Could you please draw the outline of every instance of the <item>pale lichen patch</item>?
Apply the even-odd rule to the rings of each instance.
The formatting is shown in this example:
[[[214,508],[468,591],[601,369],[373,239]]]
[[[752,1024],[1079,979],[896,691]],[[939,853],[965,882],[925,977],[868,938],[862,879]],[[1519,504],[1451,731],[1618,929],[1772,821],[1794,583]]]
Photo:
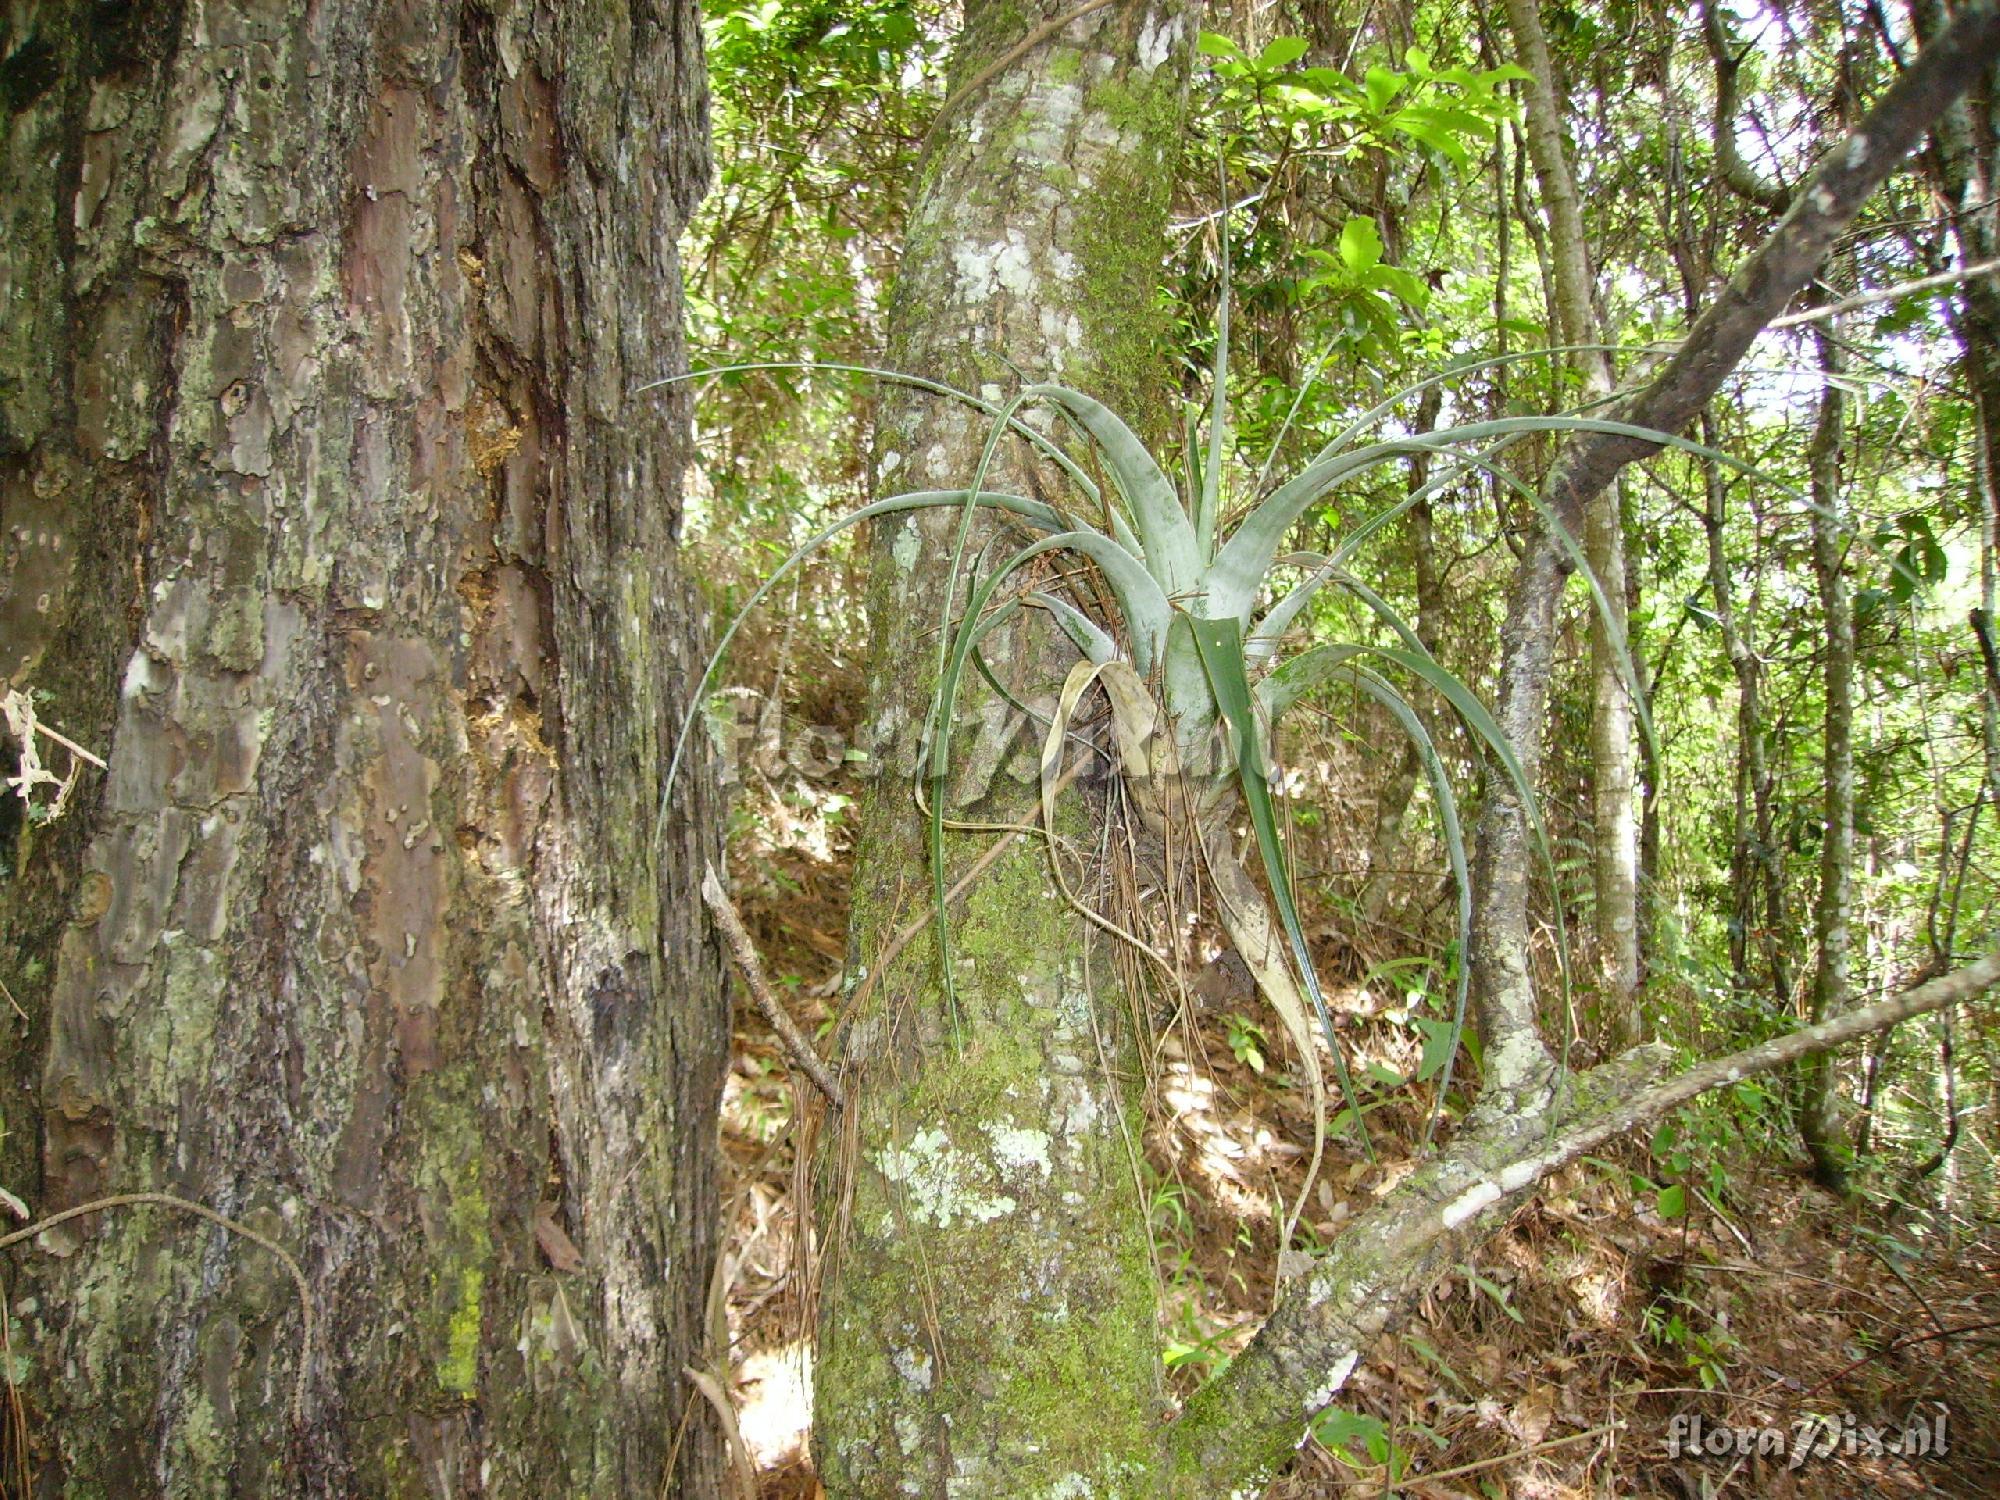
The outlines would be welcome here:
[[[919,1391],[930,1391],[934,1378],[933,1360],[927,1352],[908,1347],[897,1347],[892,1354],[892,1362],[898,1373],[907,1385]]]
[[[1309,1418],[1327,1406],[1343,1387],[1358,1362],[1358,1353],[1350,1350],[1330,1371],[1327,1381],[1312,1391],[1306,1398],[1305,1411]]]
[[[922,541],[913,517],[906,521],[891,548],[893,558],[898,569],[906,574],[912,569],[922,549]]]
[[[1051,1138],[1047,1132],[1031,1128],[988,1124],[985,1129],[992,1143],[994,1155],[1004,1168],[1017,1172],[1036,1167],[1045,1179],[1052,1175],[1053,1169],[1049,1153]]]
[[[876,1155],[876,1165],[885,1177],[904,1186],[911,1214],[942,1229],[961,1219],[986,1223],[1014,1211],[1018,1202],[1010,1195],[990,1191],[978,1180],[990,1174],[980,1161],[952,1146],[944,1131],[934,1127],[918,1131],[904,1147],[891,1146]]]
[[[1175,16],[1159,17],[1148,16],[1142,27],[1138,40],[1137,56],[1140,70],[1149,75],[1160,67],[1170,54],[1180,32],[1180,20]]]

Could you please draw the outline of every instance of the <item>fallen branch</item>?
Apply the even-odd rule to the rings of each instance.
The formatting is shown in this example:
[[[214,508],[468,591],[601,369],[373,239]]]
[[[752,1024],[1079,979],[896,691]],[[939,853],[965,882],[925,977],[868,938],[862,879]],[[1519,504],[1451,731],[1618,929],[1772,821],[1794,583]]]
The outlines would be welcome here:
[[[772,1027],[785,1051],[836,1109],[844,1107],[843,1093],[827,1066],[770,989],[758,953],[711,864],[704,871],[701,893],[728,945],[754,1001]]]
[[[1179,1496],[1225,1495],[1274,1471],[1296,1446],[1308,1420],[1335,1397],[1376,1338],[1400,1320],[1415,1297],[1498,1227],[1549,1174],[1602,1144],[1708,1091],[1963,1001],[2000,984],[2000,951],[1904,993],[1707,1063],[1649,1088],[1642,1081],[1658,1074],[1670,1054],[1658,1044],[1635,1049],[1571,1081],[1560,1097],[1536,1110],[1516,1110],[1484,1098],[1447,1152],[1412,1173],[1398,1189],[1347,1227],[1309,1272],[1292,1283],[1249,1346],[1193,1398],[1170,1430]]]

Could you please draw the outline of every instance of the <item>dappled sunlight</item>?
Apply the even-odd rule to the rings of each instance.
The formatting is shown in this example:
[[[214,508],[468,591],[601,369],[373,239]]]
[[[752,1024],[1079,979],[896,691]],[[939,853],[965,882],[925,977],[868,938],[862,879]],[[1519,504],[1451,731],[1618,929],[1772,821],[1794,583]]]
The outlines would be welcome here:
[[[804,1455],[810,1432],[812,1408],[812,1365],[810,1343],[797,1342],[751,1353],[737,1362],[733,1384],[739,1430],[759,1469],[783,1467]]]

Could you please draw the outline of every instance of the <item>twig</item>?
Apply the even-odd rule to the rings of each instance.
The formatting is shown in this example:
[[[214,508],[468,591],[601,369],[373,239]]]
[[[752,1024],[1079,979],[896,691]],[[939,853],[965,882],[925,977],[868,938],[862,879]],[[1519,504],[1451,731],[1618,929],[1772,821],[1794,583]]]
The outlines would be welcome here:
[[[263,1248],[281,1262],[298,1290],[302,1317],[302,1337],[291,1405],[291,1418],[294,1428],[302,1428],[306,1384],[313,1354],[316,1325],[308,1282],[299,1264],[281,1245],[258,1231],[197,1202],[160,1192],[137,1192],[111,1195],[73,1206],[0,1237],[0,1250],[4,1250],[71,1220],[115,1207],[152,1204],[171,1208],[200,1217]]]
[[[1941,1328],[1935,1332],[1917,1335],[1891,1343],[1852,1362],[1806,1391],[1800,1400],[1809,1399],[1854,1371],[1888,1354],[1921,1344],[1943,1340],[1947,1341],[1956,1336],[2000,1327],[2000,1318],[1947,1328]]]
[[[36,720],[33,725],[36,730],[75,756],[102,770],[108,770],[108,765],[106,761],[40,720]]]
[[[1462,1476],[1566,1446],[1616,1433],[1620,1424],[1611,1423],[1582,1432],[1539,1442],[1530,1446],[1438,1472],[1417,1474],[1408,1477],[1427,1484]]]
[[[756,1005],[776,1033],[785,1050],[836,1109],[845,1107],[842,1091],[823,1060],[769,988],[759,956],[739,916],[725,892],[712,864],[705,868],[701,893],[730,949]]]
[[[2000,258],[1992,258],[1982,262],[1863,293],[1826,305],[1775,318],[1766,326],[1773,331],[1833,317],[1852,310],[1955,284],[1961,281],[2000,270]]]

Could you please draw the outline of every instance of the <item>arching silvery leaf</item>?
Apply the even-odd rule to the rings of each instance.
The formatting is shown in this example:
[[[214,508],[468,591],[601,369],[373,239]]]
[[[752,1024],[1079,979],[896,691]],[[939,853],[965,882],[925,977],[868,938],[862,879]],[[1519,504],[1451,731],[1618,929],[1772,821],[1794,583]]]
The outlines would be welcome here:
[[[1201,573],[1201,555],[1193,528],[1170,481],[1136,435],[1109,408],[1071,388],[1055,385],[1040,385],[1023,394],[1055,403],[1078,421],[1098,444],[1114,483],[1125,500],[1142,549],[1143,561],[1163,592],[1172,598],[1195,590]]]
[[[1457,895],[1459,959],[1449,1047],[1437,1091],[1437,1106],[1426,1128],[1424,1143],[1427,1147],[1444,1112],[1467,1012],[1470,970],[1466,957],[1470,950],[1473,909],[1469,868],[1455,794],[1431,734],[1408,702],[1384,677],[1351,661],[1335,669],[1337,680],[1345,680],[1372,696],[1388,710],[1416,748],[1439,814],[1440,828]]]
[[[893,514],[965,504],[971,492],[967,490],[909,492],[873,502],[824,527],[791,552],[758,587],[726,627],[710,655],[692,692],[675,740],[661,794],[659,816],[663,824],[671,805],[671,796],[690,735],[715,674],[743,623],[772,590],[806,559],[840,532],[865,520]],[[977,504],[1016,515],[1043,529],[1061,531],[1064,519],[1054,508],[1042,502],[1002,492],[989,491],[979,495]]]
[[[1245,672],[1240,621],[1232,617],[1209,619],[1189,617],[1189,625],[1211,683],[1217,709],[1234,738],[1239,780],[1267,878],[1299,977],[1312,1003],[1333,1059],[1342,1092],[1364,1150],[1372,1161],[1374,1154],[1358,1099],[1337,1040],[1299,918],[1275,814],[1263,752],[1257,705]]]

